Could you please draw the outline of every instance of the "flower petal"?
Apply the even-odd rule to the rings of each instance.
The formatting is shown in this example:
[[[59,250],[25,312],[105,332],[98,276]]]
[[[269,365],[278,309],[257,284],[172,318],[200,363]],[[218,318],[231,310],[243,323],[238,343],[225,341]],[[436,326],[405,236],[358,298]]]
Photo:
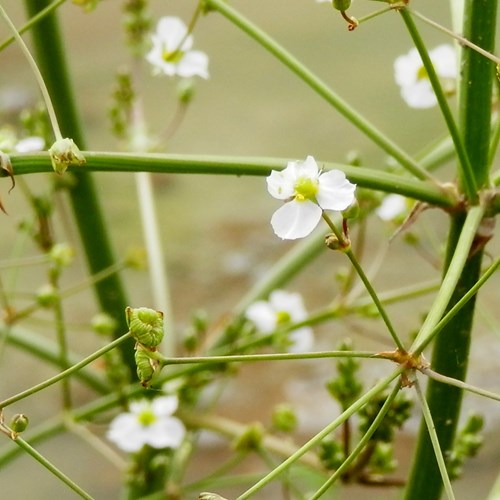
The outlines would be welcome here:
[[[312,329],[308,327],[304,327],[291,331],[289,334],[289,339],[292,343],[288,349],[289,352],[295,353],[299,353],[308,352],[312,350],[314,343],[314,338]]]
[[[290,316],[291,322],[297,322],[306,319],[307,315],[301,295],[298,293],[291,293],[281,290],[274,290],[269,297],[269,302],[275,312],[287,312]]]
[[[457,56],[454,49],[451,45],[445,44],[437,47],[428,52],[435,69],[435,70],[439,77],[444,78],[457,78]]]
[[[296,178],[289,175],[291,171],[287,168],[281,171],[273,170],[269,176],[266,179],[268,191],[273,197],[279,199],[284,200],[292,197],[295,193],[294,186]]]
[[[257,301],[248,307],[245,313],[246,318],[253,322],[259,331],[263,333],[270,333],[276,329],[277,320],[275,311],[269,302],[263,301]]]
[[[184,425],[178,418],[172,417],[168,418],[162,418],[149,427],[146,440],[147,444],[157,449],[166,448],[178,448],[184,439],[186,432]]]
[[[192,46],[193,41],[191,35],[186,37],[187,31],[187,27],[181,19],[177,17],[165,16],[158,21],[156,32],[153,42],[161,43],[162,49],[171,52],[177,50],[188,51]]]
[[[206,79],[209,79],[208,66],[208,56],[204,52],[198,51],[188,51],[177,65],[177,73],[180,77],[187,78],[194,76],[199,76]]]
[[[437,102],[437,100],[429,80],[425,79],[426,80],[421,80],[411,85],[401,88],[401,95],[409,107],[419,109],[425,109],[433,107]]]
[[[412,48],[408,53],[397,57],[394,63],[394,68],[395,80],[398,85],[403,86],[410,85],[416,82],[418,78],[418,72],[422,65],[422,61],[416,48]]]
[[[321,208],[331,210],[342,211],[349,207],[355,200],[354,192],[357,186],[348,181],[344,173],[339,170],[331,170],[320,175],[318,191],[316,198]]]
[[[286,203],[275,212],[271,219],[271,224],[276,235],[283,239],[288,239],[292,240],[304,237],[310,234],[317,225],[321,217],[322,211],[320,207],[314,203],[308,200],[299,202],[294,200]]]
[[[388,221],[392,220],[398,216],[406,210],[406,198],[400,195],[396,194],[390,194],[385,197],[380,205],[375,212],[378,217],[384,221]]]
[[[314,179],[318,176],[319,172],[319,168],[314,158],[309,154],[303,162],[296,162],[295,166],[297,177],[302,177]]]
[[[178,405],[178,398],[174,394],[169,396],[164,396],[156,398],[152,401],[151,407],[155,415],[159,417],[172,415],[177,409]]]

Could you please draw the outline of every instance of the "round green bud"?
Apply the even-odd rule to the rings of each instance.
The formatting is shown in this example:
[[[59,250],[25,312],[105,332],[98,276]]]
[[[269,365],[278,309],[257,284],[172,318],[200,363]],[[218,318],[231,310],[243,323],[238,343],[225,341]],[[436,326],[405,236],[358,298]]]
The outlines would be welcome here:
[[[338,10],[340,11],[344,11],[348,10],[351,4],[351,0],[333,0],[333,7]]]
[[[325,235],[325,243],[328,248],[333,250],[337,250],[341,249],[341,244],[338,239],[336,235],[332,233]]]
[[[236,440],[234,444],[234,448],[238,451],[248,452],[257,450],[261,447],[265,432],[263,427],[261,423],[257,422],[248,426],[243,432]]]
[[[182,78],[179,82],[177,86],[177,96],[179,100],[182,104],[189,104],[194,97],[195,93],[195,85],[192,79],[186,78]]]
[[[29,420],[27,416],[23,414],[18,414],[14,415],[10,423],[10,428],[14,434],[16,436],[21,433],[27,428],[29,424]]]
[[[74,249],[69,245],[65,243],[58,243],[53,246],[50,251],[49,255],[52,262],[55,266],[59,268],[66,267],[70,265],[73,259],[74,253]]]
[[[57,289],[53,285],[49,284],[46,284],[38,289],[36,297],[38,304],[42,307],[49,308],[55,305],[59,299],[59,294]]]
[[[112,336],[115,332],[117,328],[117,321],[107,313],[102,312],[93,316],[91,321],[91,325],[94,331],[98,334],[104,336]]]
[[[134,308],[126,307],[126,316],[128,325],[131,333],[137,342],[147,347],[156,347],[161,343],[164,334],[163,327],[163,314],[162,312],[147,308]]]
[[[297,425],[297,417],[294,410],[291,405],[287,404],[280,404],[275,408],[273,412],[272,417],[273,426],[278,430],[282,432],[290,432],[294,431]]]

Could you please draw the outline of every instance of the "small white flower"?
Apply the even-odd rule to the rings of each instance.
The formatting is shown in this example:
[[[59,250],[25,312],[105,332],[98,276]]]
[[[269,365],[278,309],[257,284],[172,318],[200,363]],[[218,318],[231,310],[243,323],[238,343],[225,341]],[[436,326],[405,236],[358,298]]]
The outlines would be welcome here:
[[[43,150],[45,146],[45,142],[43,138],[36,136],[30,136],[19,141],[15,146],[15,151],[19,153],[26,153],[35,152]]]
[[[282,326],[303,321],[308,317],[300,294],[296,293],[291,293],[280,290],[275,290],[270,295],[268,301],[257,301],[249,306],[245,314],[246,318],[253,322],[258,330],[262,333],[270,333]],[[291,341],[290,352],[305,352],[311,350],[313,343],[313,333],[311,328],[307,327],[302,327],[289,332],[289,340]]]
[[[193,43],[193,37],[189,34],[186,26],[182,20],[176,17],[163,17],[158,21],[156,33],[152,35],[152,41],[153,47],[145,57],[154,67],[154,71],[157,75],[161,73],[171,76],[177,75],[184,78],[188,78],[194,76],[199,76],[205,79],[209,77],[208,70],[208,57],[204,52],[191,50]]]
[[[323,210],[343,211],[355,201],[354,193],[356,185],[349,182],[342,171],[336,170],[321,172],[313,156],[308,156],[303,162],[297,161],[288,162],[287,167],[281,171],[272,171],[267,180],[268,191],[274,197],[287,202],[273,214],[271,221],[275,234],[283,239],[295,239],[304,237],[310,234],[320,221]]]
[[[409,106],[413,108],[429,108],[434,106],[437,102],[437,100],[417,49],[413,48],[405,55],[399,56],[394,63],[395,81],[400,86],[402,97]],[[450,87],[454,87],[457,74],[457,65],[456,54],[452,46],[448,45],[441,45],[428,52],[437,75],[445,86],[445,90],[452,90],[446,88],[446,84]]]
[[[129,412],[123,413],[114,418],[110,425],[107,437],[125,452],[139,452],[145,444],[157,449],[179,447],[185,435],[185,427],[180,420],[172,416],[178,405],[178,400],[176,396],[166,396],[149,400],[145,399],[131,402],[129,408]]]
[[[389,221],[393,220],[405,212],[407,208],[406,198],[400,195],[396,194],[390,194],[384,198],[382,202],[375,212],[378,217],[384,221]]]

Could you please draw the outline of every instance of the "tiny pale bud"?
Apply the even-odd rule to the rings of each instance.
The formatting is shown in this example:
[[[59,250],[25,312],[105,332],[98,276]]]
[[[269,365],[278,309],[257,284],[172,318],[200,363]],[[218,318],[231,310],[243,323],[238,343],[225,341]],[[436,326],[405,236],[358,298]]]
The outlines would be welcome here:
[[[50,153],[53,168],[56,173],[62,175],[70,165],[75,164],[81,165],[85,163],[85,158],[76,145],[73,140],[69,138],[60,139],[55,142],[49,150],[49,155]]]
[[[281,404],[276,407],[273,412],[272,417],[273,426],[278,430],[282,432],[291,432],[296,429],[297,423],[297,417],[293,408],[288,404]]]
[[[261,423],[258,422],[248,426],[245,430],[236,440],[234,446],[237,451],[243,451],[245,452],[258,450],[261,446],[264,435],[264,429]]]
[[[129,328],[132,335],[137,341],[139,343],[147,347],[156,347],[161,343],[164,334],[163,327],[163,312],[147,308],[134,308],[126,307],[126,317]]]
[[[39,305],[45,308],[51,307],[56,304],[59,299],[59,294],[57,290],[53,285],[49,284],[45,284],[38,289],[36,296],[37,301]]]
[[[332,233],[331,234],[327,234],[325,237],[325,243],[328,248],[333,250],[337,250],[341,249],[341,244],[336,235]]]
[[[117,321],[113,317],[108,314],[102,312],[95,315],[94,316],[91,321],[91,325],[94,331],[98,334],[104,336],[111,336],[115,333],[117,326]]]
[[[192,100],[195,94],[195,85],[192,79],[188,78],[184,78],[179,81],[177,88],[177,96],[179,100],[182,104],[189,104]]]
[[[56,267],[60,268],[64,267],[68,267],[71,263],[73,259],[74,253],[74,249],[70,245],[63,243],[58,243],[51,248],[49,256]]]

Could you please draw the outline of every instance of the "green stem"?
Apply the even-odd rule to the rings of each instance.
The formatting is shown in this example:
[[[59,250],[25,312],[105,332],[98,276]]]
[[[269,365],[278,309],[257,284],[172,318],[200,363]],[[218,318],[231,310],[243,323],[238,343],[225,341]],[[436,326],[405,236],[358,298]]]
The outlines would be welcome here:
[[[131,338],[130,331],[120,337],[69,368],[50,378],[30,388],[0,402],[0,410],[16,402],[34,394],[46,388],[71,375],[119,345]]]
[[[415,388],[427,428],[428,433],[433,446],[434,452],[444,486],[446,492],[449,500],[454,500],[455,498],[451,484],[442,450],[438,439],[431,412],[420,386],[418,379],[415,379]]]
[[[318,444],[327,436],[342,424],[375,396],[388,387],[388,385],[402,373],[404,369],[400,367],[393,372],[393,373],[377,383],[374,387],[367,392],[354,403],[333,421],[298,450],[253,486],[235,499],[238,500],[246,500],[259,491],[272,481],[294,463],[302,456]]]
[[[400,389],[400,385],[398,383],[388,396],[379,412],[364,435],[359,441],[354,449],[335,472],[309,500],[318,500],[345,472],[347,472],[349,467],[360,454],[368,443],[389,410]]]
[[[84,170],[88,172],[134,172],[145,171],[158,173],[231,175],[268,176],[272,170],[280,170],[285,168],[289,158],[275,158],[184,155],[115,153],[83,151],[86,161]],[[343,171],[350,181],[360,186],[391,193],[396,193],[443,208],[453,208],[458,202],[453,192],[418,180],[406,178],[400,175],[383,172],[373,168],[353,166],[329,162],[320,162],[326,170],[335,169]],[[22,175],[45,172],[54,172],[49,155],[45,153],[26,155],[12,154],[10,158],[16,175]],[[71,167],[67,170],[77,175],[82,172],[82,167]],[[0,170],[0,177],[7,177],[6,173]]]
[[[436,97],[437,101],[442,113],[455,146],[459,162],[458,164],[461,180],[461,184],[467,197],[472,203],[476,203],[478,198],[475,178],[472,166],[462,140],[460,133],[450,109],[449,105],[429,55],[425,44],[421,37],[411,16],[407,9],[400,9],[400,13],[419,53]]]
[[[63,482],[83,499],[92,500],[93,498],[54,465],[19,436],[14,441],[17,445],[34,458],[38,462]]]
[[[56,15],[52,12],[32,27],[32,36],[39,66],[54,104],[60,127],[64,136],[72,138],[81,149],[85,146],[67,69],[64,51]],[[92,177],[81,169],[73,171],[77,183],[69,191],[70,199],[90,270],[94,274],[112,265],[115,261],[109,240],[102,211]],[[117,332],[127,330],[124,312],[127,302],[121,281],[116,274],[96,284],[95,290],[101,308],[115,318],[118,325]],[[34,16],[51,4],[48,0],[24,0],[29,16]],[[135,371],[135,365],[132,340],[120,347],[122,356],[131,371]]]
[[[434,180],[430,173],[422,168],[406,153],[384,135],[364,117],[352,108],[321,80],[290,53],[264,32],[252,23],[223,0],[203,0],[207,7],[216,10],[255,40],[313,89],[316,93],[322,97],[350,122],[387,153],[398,161],[402,166],[416,177],[423,180]]]

